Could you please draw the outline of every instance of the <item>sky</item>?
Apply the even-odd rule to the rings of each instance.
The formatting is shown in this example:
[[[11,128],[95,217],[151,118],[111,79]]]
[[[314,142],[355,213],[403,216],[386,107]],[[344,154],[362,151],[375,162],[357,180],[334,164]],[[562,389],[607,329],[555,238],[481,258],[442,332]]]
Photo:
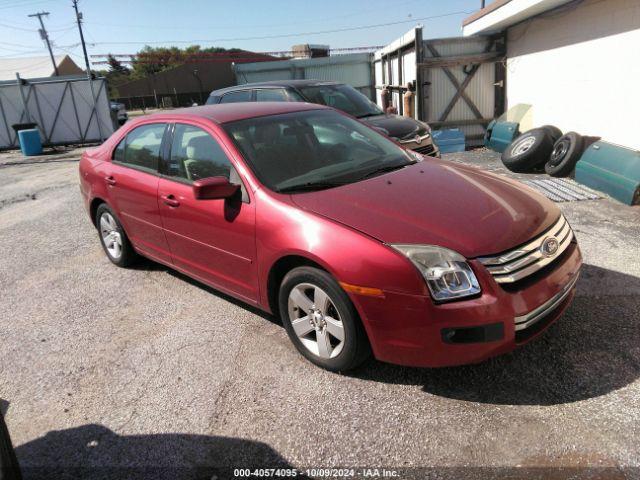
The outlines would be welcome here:
[[[202,0],[79,0],[79,9],[84,14],[83,27],[89,55],[115,54],[133,54],[145,45],[186,47],[191,44],[206,46],[235,47],[258,52],[288,51],[294,43],[327,43],[332,48],[343,48],[385,45],[419,24],[423,25],[424,38],[460,36],[462,19],[480,8],[480,0],[261,0],[210,1]],[[74,13],[70,0],[0,0],[0,57],[47,55],[47,50],[37,31],[39,24],[37,18],[28,18],[29,14],[44,11],[51,12],[44,20],[55,54],[70,54],[79,65],[84,65]]]

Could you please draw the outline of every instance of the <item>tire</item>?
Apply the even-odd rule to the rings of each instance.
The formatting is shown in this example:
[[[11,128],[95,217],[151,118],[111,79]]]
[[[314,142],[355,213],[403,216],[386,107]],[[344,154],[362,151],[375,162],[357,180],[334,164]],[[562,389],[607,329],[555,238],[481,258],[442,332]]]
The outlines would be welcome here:
[[[561,130],[557,127],[552,125],[545,125],[541,127],[541,128],[546,130],[549,134],[551,137],[554,144],[559,139],[563,136],[563,134]]]
[[[282,321],[291,340],[299,352],[312,363],[328,370],[338,372],[353,369],[365,361],[371,354],[369,342],[356,310],[346,293],[328,273],[317,268],[304,266],[293,269],[283,279],[279,293],[279,305]],[[315,310],[313,318],[308,313],[311,309]],[[316,306],[315,301],[321,302]]]
[[[509,170],[519,173],[527,173],[533,171],[538,167],[542,167],[549,158],[553,147],[552,139],[547,130],[540,128],[527,131],[515,139],[502,154],[501,158],[503,163]]]
[[[555,144],[549,159],[545,165],[545,171],[550,175],[556,177],[564,177],[569,175],[574,169],[576,164],[584,151],[584,141],[583,137],[575,132],[568,132],[559,139]]]
[[[127,267],[135,263],[138,258],[138,256],[130,242],[119,220],[114,212],[106,203],[103,203],[97,208],[95,221],[101,244],[107,256],[111,262],[120,267]]]

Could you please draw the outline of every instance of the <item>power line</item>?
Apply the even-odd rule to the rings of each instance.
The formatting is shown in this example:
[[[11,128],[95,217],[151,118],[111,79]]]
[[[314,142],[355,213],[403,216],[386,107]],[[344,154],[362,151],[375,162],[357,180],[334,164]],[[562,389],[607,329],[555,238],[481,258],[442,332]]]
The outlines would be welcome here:
[[[94,25],[115,28],[136,28],[157,30],[159,29],[174,30],[201,30],[224,29],[232,29],[236,30],[238,26],[220,25],[201,26],[185,25],[181,26],[175,25],[126,24],[107,24],[100,22],[84,22]],[[296,22],[297,25],[325,23],[328,21],[356,16],[361,16],[367,13],[372,14],[378,11],[366,12],[361,11],[334,16],[319,18],[309,21]],[[244,25],[243,28],[251,29],[262,28],[276,28],[286,26],[290,26],[291,22],[274,24],[263,25]],[[400,3],[394,2],[393,8],[396,9],[400,6],[416,2],[421,0],[408,0]],[[381,5],[387,5],[389,1],[385,0]],[[375,5],[369,5],[370,8]]]
[[[48,16],[49,12],[42,11],[34,14],[29,14],[28,17],[37,17],[40,23],[41,27],[40,33],[41,37],[45,42],[47,46],[52,63],[54,68],[55,76],[59,76],[58,68],[54,58],[49,39],[47,32],[42,19],[43,16]]]
[[[200,51],[187,53],[181,50],[181,54],[189,58],[225,58],[245,56],[252,56],[256,57],[265,56],[292,56],[295,52],[292,50],[270,51],[252,52],[243,50],[233,51],[228,50],[221,52],[212,52]],[[345,47],[327,49],[330,52],[343,52],[366,51],[377,50],[383,48],[383,46],[375,45],[369,46]],[[117,58],[134,58],[140,56],[140,54],[123,54],[107,53],[105,54],[93,54],[89,56],[92,58],[102,58],[111,56]],[[143,52],[144,57],[164,57],[168,55],[166,54],[155,52]],[[92,62],[95,63],[102,63],[100,62]]]
[[[0,27],[8,28],[10,29],[22,31],[27,31],[32,32],[38,30],[36,29],[30,28],[26,28],[0,23]]]
[[[36,0],[38,1],[26,2],[21,2],[12,4],[8,4],[0,5],[0,10],[9,9],[19,7],[25,7],[43,3],[48,3],[52,1],[53,0]]]
[[[462,11],[445,14],[425,17],[413,18],[405,20],[375,24],[341,28],[329,30],[315,31],[273,35],[245,37],[209,39],[183,40],[147,41],[125,41],[103,42],[95,42],[99,45],[125,45],[129,44],[133,45],[142,44],[184,44],[207,43],[259,40],[294,37],[342,32],[349,31],[363,30],[367,29],[425,21],[440,18],[457,15],[467,15],[474,12]]]

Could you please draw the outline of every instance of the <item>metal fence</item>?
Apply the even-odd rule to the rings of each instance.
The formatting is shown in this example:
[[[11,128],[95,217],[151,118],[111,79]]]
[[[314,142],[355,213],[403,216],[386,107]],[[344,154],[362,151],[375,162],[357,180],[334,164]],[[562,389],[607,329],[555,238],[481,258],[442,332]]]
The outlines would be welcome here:
[[[202,105],[205,103],[208,97],[208,92],[188,92],[184,93],[162,93],[154,95],[126,96],[113,98],[112,101],[124,104],[127,110],[138,110],[184,107],[188,107],[195,104]]]
[[[19,79],[0,82],[0,149],[18,148],[18,135],[12,126],[16,124],[37,123],[43,146],[76,144],[100,141],[108,137],[114,130],[110,114],[110,107],[106,89],[106,82],[103,78],[95,79],[94,84],[97,101],[95,106],[87,79],[83,76],[67,76],[36,79]]]

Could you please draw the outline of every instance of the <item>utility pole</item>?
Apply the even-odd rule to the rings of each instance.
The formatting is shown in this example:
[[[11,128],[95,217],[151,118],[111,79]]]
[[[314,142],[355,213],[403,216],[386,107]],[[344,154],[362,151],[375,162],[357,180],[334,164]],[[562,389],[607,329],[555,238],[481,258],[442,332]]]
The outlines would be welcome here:
[[[44,12],[40,12],[28,15],[28,17],[37,17],[40,23],[41,27],[39,31],[41,37],[45,42],[47,46],[49,53],[54,69],[55,75],[59,76],[58,68],[55,61],[47,32],[42,19],[43,16],[48,16],[50,12],[46,12],[42,11]]]
[[[94,110],[96,118],[96,122],[101,140],[104,140],[100,123],[98,115],[97,104],[97,100],[94,89],[92,76],[85,42],[82,27],[82,14],[78,10],[78,0],[73,0],[73,7],[75,11],[77,24],[79,31],[81,43],[84,55],[87,76],[89,84],[94,105]]]

